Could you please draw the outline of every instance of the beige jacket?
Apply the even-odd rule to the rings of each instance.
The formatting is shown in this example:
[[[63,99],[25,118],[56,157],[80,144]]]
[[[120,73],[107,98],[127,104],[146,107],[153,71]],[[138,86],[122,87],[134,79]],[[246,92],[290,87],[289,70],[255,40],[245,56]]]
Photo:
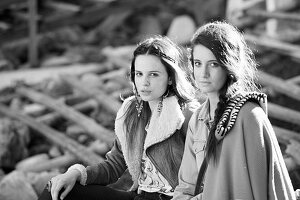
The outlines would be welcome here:
[[[203,193],[199,194],[197,197],[193,197],[199,169],[204,157],[204,150],[208,134],[208,130],[206,124],[208,120],[209,104],[207,100],[191,118],[188,129],[185,146],[185,150],[179,173],[179,185],[175,188],[174,200],[192,199],[215,200],[295,200],[294,190],[280,150],[276,136],[264,110],[256,103],[248,101],[241,107],[237,117],[232,127],[225,137],[220,140],[219,147],[220,150],[217,164],[209,162],[205,176]]]

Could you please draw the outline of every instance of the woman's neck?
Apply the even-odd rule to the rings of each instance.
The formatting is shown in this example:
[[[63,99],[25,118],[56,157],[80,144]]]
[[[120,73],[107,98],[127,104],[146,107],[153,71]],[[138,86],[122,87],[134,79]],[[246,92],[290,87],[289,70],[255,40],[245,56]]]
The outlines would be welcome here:
[[[158,104],[160,100],[157,99],[157,100],[148,101],[148,103],[152,114],[155,110],[156,109],[157,109]]]
[[[209,103],[209,109],[210,119],[214,119],[215,111],[217,107],[217,105],[219,101],[219,95],[208,95]]]

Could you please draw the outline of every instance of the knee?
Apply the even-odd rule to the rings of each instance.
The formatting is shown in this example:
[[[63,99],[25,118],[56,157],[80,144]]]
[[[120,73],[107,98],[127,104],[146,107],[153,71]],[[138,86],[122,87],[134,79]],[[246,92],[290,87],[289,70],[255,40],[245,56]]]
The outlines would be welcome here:
[[[38,200],[52,200],[51,193],[46,189],[48,188],[45,188],[39,197]]]

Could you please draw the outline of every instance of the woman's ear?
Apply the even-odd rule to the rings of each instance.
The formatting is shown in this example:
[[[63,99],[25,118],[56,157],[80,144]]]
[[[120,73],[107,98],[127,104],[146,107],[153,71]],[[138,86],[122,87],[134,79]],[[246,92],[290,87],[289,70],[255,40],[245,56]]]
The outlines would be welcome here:
[[[168,81],[168,85],[172,85],[172,81],[170,77],[168,78],[169,80]]]
[[[230,79],[233,83],[237,81],[237,79],[234,74],[229,74],[229,77]]]

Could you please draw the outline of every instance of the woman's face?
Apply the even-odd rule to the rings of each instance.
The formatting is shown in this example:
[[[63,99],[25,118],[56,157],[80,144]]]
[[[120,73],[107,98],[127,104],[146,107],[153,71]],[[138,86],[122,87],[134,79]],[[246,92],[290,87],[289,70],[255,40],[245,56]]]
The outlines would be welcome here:
[[[199,89],[204,93],[218,95],[220,90],[225,83],[227,78],[227,73],[221,66],[212,52],[208,48],[204,46],[199,44],[194,47],[193,52],[194,64],[194,73],[195,79]]]
[[[135,62],[135,68],[134,77],[135,83],[138,93],[140,96],[142,100],[150,102],[151,101],[159,101],[165,92],[167,88],[168,84],[172,83],[171,82],[168,76],[168,74],[164,65],[163,65],[158,57],[151,55],[140,55],[136,57]]]

